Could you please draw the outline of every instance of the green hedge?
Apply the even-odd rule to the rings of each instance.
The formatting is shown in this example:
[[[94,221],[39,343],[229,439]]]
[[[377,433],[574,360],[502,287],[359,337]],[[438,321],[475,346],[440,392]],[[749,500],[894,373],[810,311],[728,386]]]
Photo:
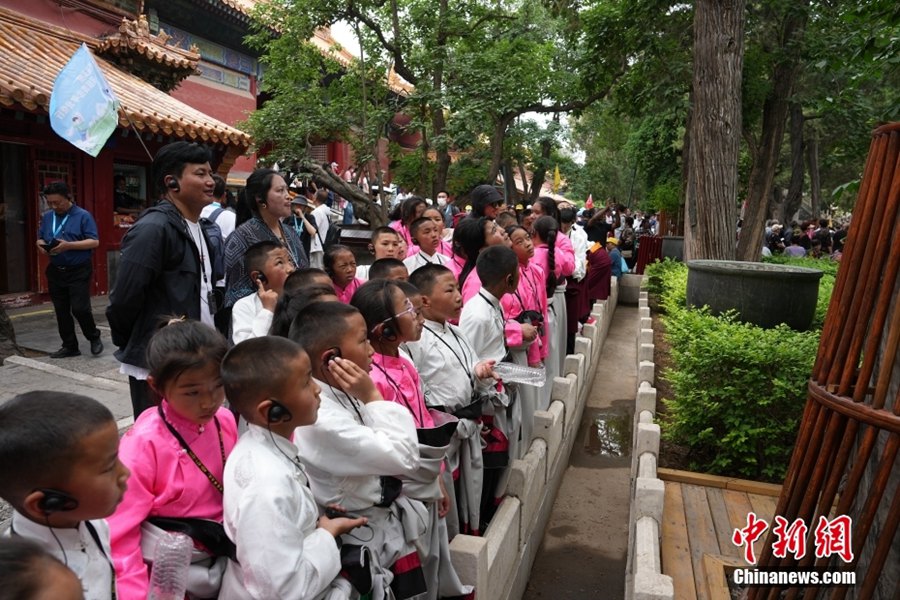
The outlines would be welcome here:
[[[718,474],[774,481],[782,481],[790,457],[806,398],[806,386],[817,351],[821,325],[834,282],[833,272],[822,278],[816,323],[812,331],[798,333],[783,325],[769,330],[737,321],[733,315],[712,316],[705,310],[686,309],[687,268],[681,262],[666,261],[648,266],[645,274],[648,290],[657,297],[671,350],[672,366],[660,374],[671,386],[675,398],[662,398],[666,408],[661,422],[664,438],[689,448],[690,469]]]

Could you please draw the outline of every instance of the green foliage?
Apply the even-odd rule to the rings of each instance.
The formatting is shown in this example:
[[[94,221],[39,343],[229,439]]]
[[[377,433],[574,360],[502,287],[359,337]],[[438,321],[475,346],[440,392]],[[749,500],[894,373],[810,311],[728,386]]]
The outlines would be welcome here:
[[[483,150],[481,152],[477,152],[463,156],[451,164],[448,173],[447,190],[453,197],[458,197],[468,193],[476,186],[485,182],[488,175],[488,161]]]
[[[687,266],[669,260],[649,265],[645,273],[649,291],[658,297],[665,314],[663,318],[667,341],[671,347],[672,367],[661,374],[672,386],[674,398],[663,398],[666,410],[662,425],[664,438],[690,448],[691,468],[699,471],[780,482],[786,470],[805,402],[807,381],[816,355],[820,331],[796,332],[783,325],[772,329],[764,329],[737,321],[733,315],[711,316],[707,310],[688,309],[685,302]],[[820,286],[820,299],[827,303],[834,275],[826,275],[831,281]]]
[[[682,201],[682,188],[680,179],[674,177],[658,182],[654,185],[649,194],[647,200],[644,204],[645,208],[660,211],[668,211],[672,213],[676,212]]]
[[[429,185],[434,173],[435,165],[421,150],[410,152],[404,152],[395,145],[390,146],[392,183],[413,193],[426,197],[431,195]]]

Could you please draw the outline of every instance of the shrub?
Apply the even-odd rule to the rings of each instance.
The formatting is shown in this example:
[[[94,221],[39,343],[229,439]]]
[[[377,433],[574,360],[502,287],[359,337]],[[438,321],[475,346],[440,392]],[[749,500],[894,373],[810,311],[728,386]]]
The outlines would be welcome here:
[[[805,403],[807,382],[816,355],[820,331],[796,332],[783,325],[769,330],[737,321],[733,314],[712,317],[706,309],[688,309],[685,302],[687,269],[682,263],[667,261],[647,267],[647,282],[651,292],[658,295],[659,303],[665,314],[663,318],[667,340],[671,347],[672,366],[661,373],[671,386],[675,398],[662,398],[666,408],[662,421],[664,438],[690,448],[691,469],[719,474],[777,481],[782,479],[788,464]],[[834,275],[827,275],[831,282],[820,285],[820,305],[827,306]]]

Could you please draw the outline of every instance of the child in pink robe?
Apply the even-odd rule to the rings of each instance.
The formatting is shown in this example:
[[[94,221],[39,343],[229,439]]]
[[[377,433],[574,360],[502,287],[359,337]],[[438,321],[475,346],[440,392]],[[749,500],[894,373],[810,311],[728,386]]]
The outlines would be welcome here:
[[[221,524],[223,516],[223,491],[222,484],[225,460],[237,441],[237,427],[232,413],[223,407],[224,391],[219,374],[219,364],[227,349],[226,339],[209,326],[194,321],[173,321],[154,336],[148,346],[149,385],[163,398],[158,406],[149,408],[139,416],[132,429],[125,434],[120,443],[119,458],[132,472],[123,500],[109,520],[112,555],[115,567],[119,598],[123,600],[143,600],[148,594],[150,570],[142,552],[142,524],[153,517],[198,518]],[[216,597],[227,560],[222,558],[202,567],[192,566],[191,581],[195,587],[188,590],[199,597]]]
[[[341,302],[348,303],[355,292],[364,282],[356,276],[357,267],[355,258],[352,252],[348,247],[341,245],[335,245],[327,249],[324,256],[324,269],[331,278],[336,295]]]

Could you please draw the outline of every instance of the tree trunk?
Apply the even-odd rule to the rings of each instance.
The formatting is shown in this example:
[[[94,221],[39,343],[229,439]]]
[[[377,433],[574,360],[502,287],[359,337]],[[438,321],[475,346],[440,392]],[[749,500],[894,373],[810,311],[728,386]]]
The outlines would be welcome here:
[[[446,191],[448,173],[451,160],[448,150],[449,145],[444,137],[446,128],[446,124],[443,111],[443,104],[441,100],[443,93],[443,79],[445,54],[442,54],[434,70],[432,81],[432,88],[434,100],[430,103],[433,138],[436,140],[435,147],[436,160],[434,177],[431,197],[436,198],[439,191]],[[438,28],[436,42],[437,47],[443,51],[447,45],[448,34],[444,26],[446,24],[449,7],[449,0],[439,0]]]
[[[786,228],[802,203],[802,196],[804,177],[804,142],[803,138],[804,126],[804,119],[801,105],[792,102],[790,112],[791,173],[791,177],[786,198],[783,204],[783,219]]]
[[[734,257],[734,234],[736,212],[741,121],[741,85],[744,33],[744,0],[696,0],[694,18],[694,51],[692,93],[691,139],[687,172],[684,258],[729,260]]]
[[[793,85],[797,77],[801,46],[807,15],[808,0],[804,0],[795,7],[790,8],[784,21],[783,34],[779,50],[783,57],[775,66],[772,81],[772,87],[764,103],[760,142],[758,146],[750,149],[753,160],[749,181],[745,217],[737,250],[738,260],[753,261],[758,260],[763,242],[769,200],[780,153]]]
[[[546,180],[546,169],[541,168],[533,171],[530,193],[528,196],[532,204],[540,195],[541,190]],[[553,145],[551,139],[544,139],[541,143],[541,160],[537,163],[543,165],[548,164]]]
[[[821,205],[821,185],[819,168],[818,145],[818,131],[813,127],[807,145],[807,167],[809,171],[810,180],[811,213],[813,218],[819,218]]]
[[[387,224],[387,204],[383,199],[381,207],[372,201],[369,196],[356,186],[343,181],[338,175],[324,169],[313,159],[306,157],[299,161],[301,168],[309,172],[319,181],[324,182],[327,187],[353,204],[355,217],[361,219],[369,223],[373,228]],[[379,188],[383,187],[378,180]]]
[[[13,355],[23,355],[22,349],[17,345],[13,324],[1,302],[0,305],[0,365],[6,357]]]
[[[509,125],[515,117],[515,115],[503,115],[495,122],[493,133],[491,139],[491,161],[487,179],[487,183],[493,184],[496,180],[500,171],[503,160],[503,148],[507,129]]]

